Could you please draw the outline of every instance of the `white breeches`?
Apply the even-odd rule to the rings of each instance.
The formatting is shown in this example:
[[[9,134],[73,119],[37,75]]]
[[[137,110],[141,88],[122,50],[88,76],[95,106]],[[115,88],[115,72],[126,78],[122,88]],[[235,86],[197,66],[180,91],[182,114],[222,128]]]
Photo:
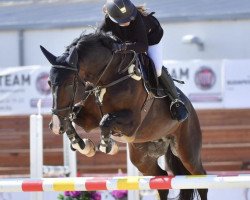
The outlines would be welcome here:
[[[163,64],[163,44],[162,39],[158,44],[150,46],[149,46],[148,50],[148,54],[151,59],[153,60],[157,74],[158,77],[161,76]]]

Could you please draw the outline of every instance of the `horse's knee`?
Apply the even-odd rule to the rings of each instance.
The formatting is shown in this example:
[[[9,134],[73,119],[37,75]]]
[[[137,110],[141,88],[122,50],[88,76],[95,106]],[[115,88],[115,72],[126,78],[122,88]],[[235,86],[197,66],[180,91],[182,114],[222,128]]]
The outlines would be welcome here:
[[[104,129],[109,127],[114,119],[114,116],[113,115],[108,113],[109,114],[104,115],[101,120],[99,125],[100,127],[100,128]]]
[[[124,133],[129,137],[133,135],[134,131],[133,133],[134,127],[138,128],[132,123],[134,122],[133,117],[133,112],[128,110],[122,110],[113,113],[109,113],[103,116],[102,120],[100,121],[99,126],[104,137],[109,137],[109,136],[114,128]]]
[[[102,136],[106,138],[110,136],[109,135],[111,134],[112,127],[113,122],[114,123],[115,116],[114,116],[111,114],[107,114],[103,116],[101,120],[99,125],[100,127]]]

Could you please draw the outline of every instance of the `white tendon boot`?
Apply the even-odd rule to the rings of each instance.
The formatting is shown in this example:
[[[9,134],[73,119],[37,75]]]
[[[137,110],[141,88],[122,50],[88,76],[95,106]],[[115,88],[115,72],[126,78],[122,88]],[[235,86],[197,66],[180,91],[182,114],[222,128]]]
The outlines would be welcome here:
[[[77,141],[77,143],[73,143],[72,145],[72,149],[73,148],[78,151],[82,154],[87,156],[88,157],[93,157],[95,155],[96,151],[94,143],[89,139],[85,139],[87,138],[83,139],[82,141],[85,145],[83,146],[86,146],[82,149],[79,144]]]
[[[119,149],[119,147],[115,141],[113,139],[109,138],[107,142],[107,139],[106,141],[102,139],[100,142],[99,146],[98,147],[99,150],[104,153],[111,155],[116,155],[114,154],[118,153]]]

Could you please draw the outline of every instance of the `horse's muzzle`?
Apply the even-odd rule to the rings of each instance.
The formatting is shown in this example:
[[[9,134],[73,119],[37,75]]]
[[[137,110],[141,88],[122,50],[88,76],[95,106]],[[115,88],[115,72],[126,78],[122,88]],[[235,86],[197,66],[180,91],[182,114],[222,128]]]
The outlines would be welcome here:
[[[63,134],[66,130],[65,131],[65,126],[60,120],[58,116],[54,115],[52,115],[52,119],[50,123],[49,124],[49,128],[53,133],[58,135]]]

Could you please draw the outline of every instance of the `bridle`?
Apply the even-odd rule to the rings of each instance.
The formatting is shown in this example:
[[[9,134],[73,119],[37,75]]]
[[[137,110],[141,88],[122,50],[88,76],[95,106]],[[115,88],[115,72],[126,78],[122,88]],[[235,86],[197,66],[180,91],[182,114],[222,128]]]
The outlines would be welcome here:
[[[124,81],[130,78],[134,75],[133,74],[129,74],[125,75],[120,78],[109,83],[101,86],[99,84],[101,80],[111,65],[114,59],[114,55],[117,53],[113,53],[108,63],[104,66],[101,74],[98,78],[96,83],[92,83],[88,81],[84,80],[83,81],[79,75],[79,68],[78,66],[74,68],[60,65],[53,65],[52,68],[64,69],[69,70],[74,72],[74,78],[72,86],[73,95],[69,106],[62,108],[58,109],[56,108],[52,108],[52,114],[56,115],[61,119],[65,121],[71,121],[71,122],[75,119],[87,100],[91,95],[95,95],[97,105],[99,106],[102,116],[103,114],[101,108],[102,104],[103,103],[99,101],[100,97],[100,91],[105,88],[105,89],[111,87]],[[85,93],[84,97],[80,102],[76,104],[77,106],[74,104],[77,91],[78,82],[79,83],[81,83],[84,87],[85,89],[88,85],[90,88],[83,92]],[[134,62],[137,67],[139,63],[136,52],[132,51],[128,51],[133,53],[133,57],[129,64],[128,64],[122,72],[123,74]],[[67,115],[65,116],[61,114],[63,112],[67,112]],[[122,61],[120,65],[123,63]]]
[[[69,106],[63,108],[57,109],[59,108],[51,108],[52,114],[56,115],[61,119],[65,121],[70,120],[71,122],[75,118],[73,110],[75,98],[76,96],[76,92],[77,84],[79,81],[77,81],[77,79],[81,81],[79,82],[83,84],[85,83],[83,82],[82,82],[78,74],[78,69],[76,68],[70,68],[66,66],[58,65],[53,65],[52,68],[64,69],[69,70],[74,72],[73,84],[70,85],[72,85],[72,89],[73,93],[71,101]],[[69,113],[65,116],[61,114],[62,112],[66,112]]]

